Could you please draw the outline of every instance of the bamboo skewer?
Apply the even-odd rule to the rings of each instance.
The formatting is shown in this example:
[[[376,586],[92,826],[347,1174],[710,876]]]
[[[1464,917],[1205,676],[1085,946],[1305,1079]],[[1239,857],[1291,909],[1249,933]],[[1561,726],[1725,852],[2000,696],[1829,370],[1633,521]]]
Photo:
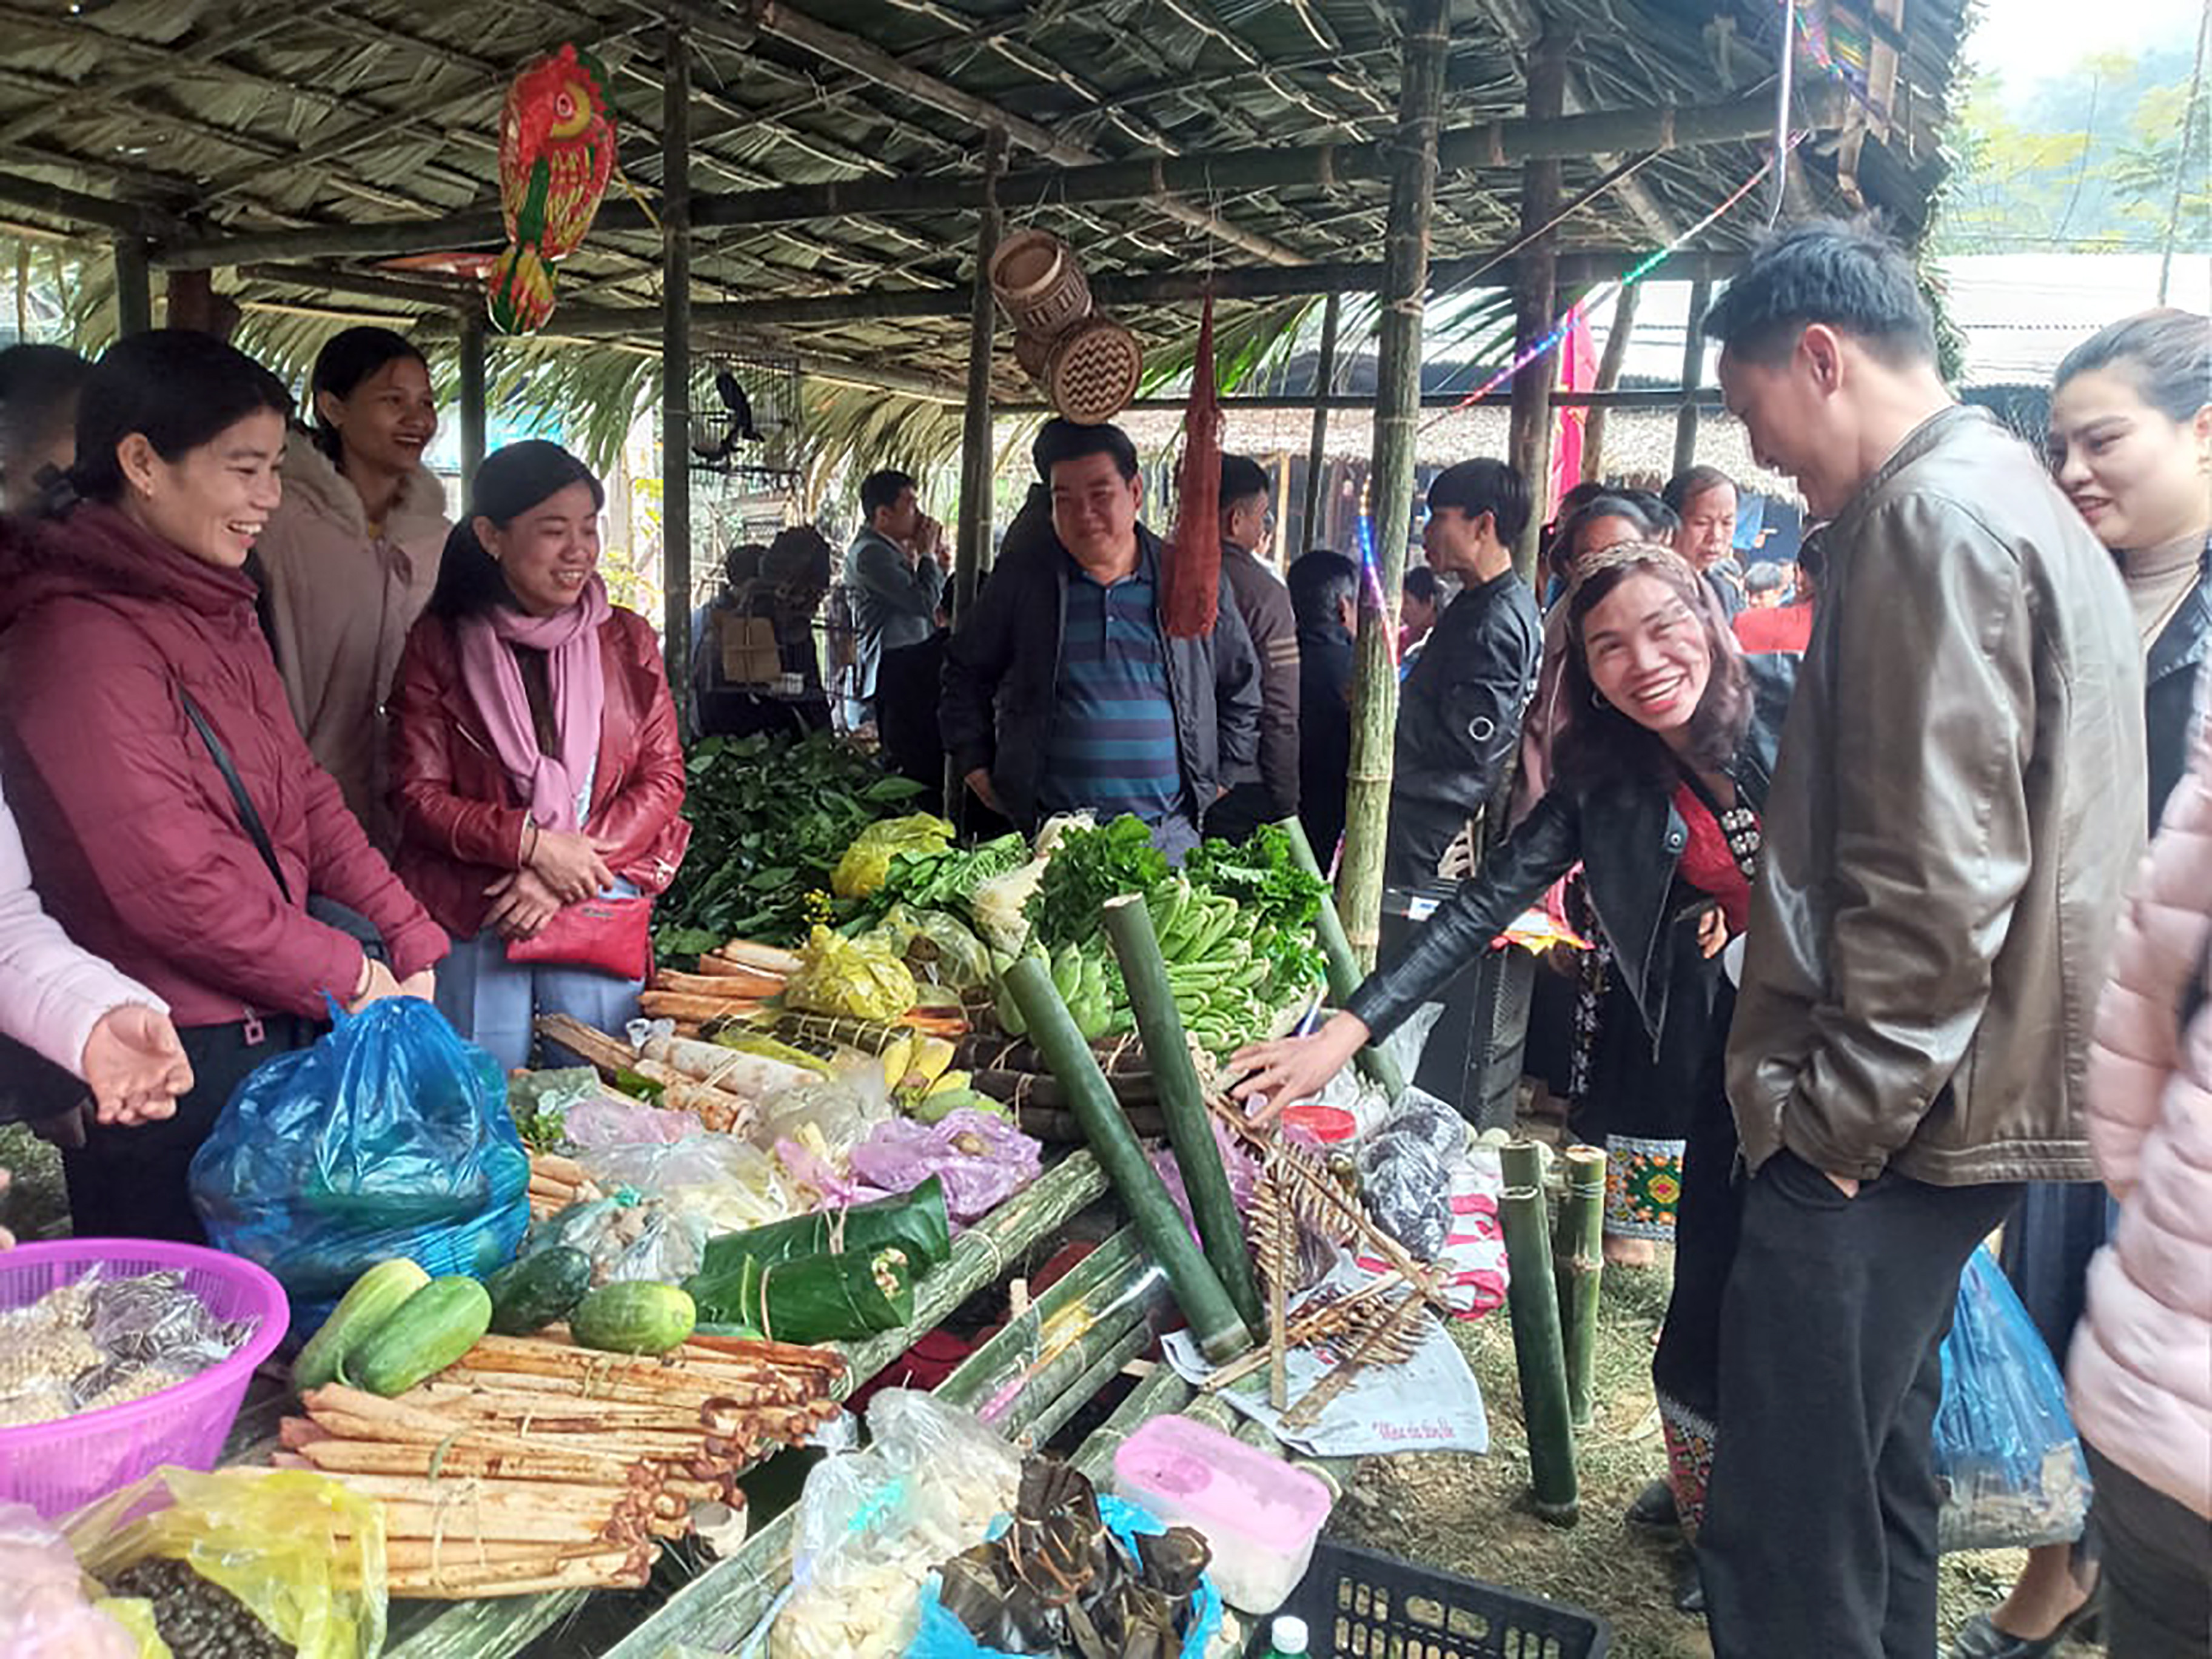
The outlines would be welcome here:
[[[1404,1363],[1413,1352],[1417,1324],[1425,1307],[1419,1295],[1409,1292],[1402,1297],[1336,1368],[1309,1390],[1282,1419],[1282,1427],[1303,1431],[1316,1423],[1328,1405],[1343,1394],[1360,1374],[1372,1367]]]

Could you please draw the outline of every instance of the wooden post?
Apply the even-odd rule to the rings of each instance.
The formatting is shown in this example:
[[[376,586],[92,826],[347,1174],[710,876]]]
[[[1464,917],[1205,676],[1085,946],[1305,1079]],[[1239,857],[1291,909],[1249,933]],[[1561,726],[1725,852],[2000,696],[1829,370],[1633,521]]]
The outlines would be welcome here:
[[[663,362],[662,375],[663,565],[665,653],[670,682],[681,720],[690,701],[691,523],[690,487],[690,197],[689,174],[690,67],[685,32],[672,23],[663,31],[665,73],[662,143]]]
[[[1320,532],[1319,520],[1327,462],[1326,444],[1329,412],[1328,398],[1334,388],[1336,347],[1340,311],[1340,295],[1332,293],[1325,300],[1314,388],[1314,410],[1300,520],[1300,540],[1297,544],[1300,554],[1324,544]]]
[[[963,617],[973,601],[990,539],[994,454],[991,387],[996,306],[989,278],[989,265],[1002,232],[1002,216],[997,204],[995,182],[1004,167],[1009,141],[1005,130],[994,128],[986,136],[986,202],[980,214],[971,290],[970,329],[961,468],[961,486],[954,579],[955,611]]]
[[[1632,286],[1621,290],[1616,298],[1611,325],[1597,369],[1594,392],[1608,392],[1614,389],[1624,368],[1639,304],[1640,286]],[[1585,416],[1580,481],[1596,483],[1604,478],[1603,449],[1608,412],[1606,404],[1600,403],[1589,407]]]
[[[465,486],[474,478],[487,453],[488,434],[487,383],[488,350],[486,320],[481,306],[465,309],[459,318],[458,355],[461,469]]]
[[[1425,293],[1449,34],[1444,0],[1410,0],[1405,9],[1404,67],[1387,228],[1372,472],[1373,566],[1365,574],[1356,651],[1346,844],[1334,898],[1349,941],[1363,969],[1372,969],[1379,941],[1397,695],[1394,638],[1413,505]]]
[[[149,331],[153,327],[151,285],[148,244],[136,237],[119,237],[112,244],[113,271],[118,337]]]
[[[1678,410],[1672,472],[1678,475],[1695,464],[1698,422],[1698,390],[1703,370],[1705,352],[1701,325],[1711,299],[1712,285],[1709,280],[1700,279],[1692,283],[1686,326],[1681,375],[1682,401]]]
[[[1515,566],[1523,580],[1538,586],[1537,559],[1542,526],[1549,518],[1549,477],[1552,447],[1552,392],[1558,376],[1558,356],[1553,350],[1526,366],[1513,378],[1508,445],[1509,459],[1528,483],[1533,510],[1513,550]],[[1557,295],[1557,232],[1543,228],[1557,214],[1561,189],[1561,163],[1556,159],[1533,159],[1523,164],[1520,228],[1528,241],[1516,263],[1516,355],[1544,337],[1553,327]],[[1568,38],[1555,27],[1548,27],[1528,54],[1526,115],[1534,120],[1560,118],[1565,97]]]

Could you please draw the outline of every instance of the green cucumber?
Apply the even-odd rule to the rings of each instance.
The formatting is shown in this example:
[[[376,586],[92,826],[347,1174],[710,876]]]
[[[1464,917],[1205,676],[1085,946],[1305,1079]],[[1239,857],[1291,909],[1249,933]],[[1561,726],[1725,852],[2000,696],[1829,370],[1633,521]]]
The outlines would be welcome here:
[[[532,1334],[567,1316],[592,1286],[593,1271],[591,1258],[581,1250],[568,1245],[555,1245],[524,1257],[497,1271],[485,1283],[493,1304],[490,1330],[503,1334]]]
[[[693,1297],[676,1286],[646,1282],[617,1282],[599,1286],[586,1294],[572,1311],[569,1321],[570,1332],[577,1345],[608,1352],[637,1354],[660,1354],[680,1345],[692,1334],[697,1317]]]
[[[380,1262],[361,1275],[297,1357],[293,1370],[295,1385],[301,1394],[336,1381],[348,1359],[375,1330],[418,1291],[431,1282],[429,1274],[416,1262],[403,1256]]]
[[[489,1329],[492,1300],[483,1284],[463,1275],[436,1278],[418,1290],[368,1335],[346,1362],[341,1376],[347,1382],[386,1398],[401,1395],[461,1358]]]

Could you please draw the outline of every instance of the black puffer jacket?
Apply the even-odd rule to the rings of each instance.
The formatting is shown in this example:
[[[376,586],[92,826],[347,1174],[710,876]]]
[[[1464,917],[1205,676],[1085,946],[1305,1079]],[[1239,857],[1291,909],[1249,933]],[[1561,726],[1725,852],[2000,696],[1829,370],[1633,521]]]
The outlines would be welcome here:
[[[1018,825],[1034,830],[1039,818],[1038,799],[1054,713],[1071,559],[1046,526],[1040,535],[1029,507],[1010,531],[982,594],[952,635],[946,654],[939,719],[946,749],[962,777],[981,768],[988,769],[1001,811]],[[1188,640],[1163,636],[1187,812],[1194,825],[1234,772],[1256,763],[1261,698],[1258,660],[1224,575],[1212,635]],[[1155,560],[1164,556],[1158,538],[1140,524],[1136,534]]]
[[[1444,607],[1402,688],[1395,743],[1388,873],[1393,884],[1412,886],[1434,880],[1444,853],[1470,819],[1481,816],[1497,790],[1536,685],[1542,650],[1542,625],[1528,586],[1510,570],[1490,581],[1466,590]]]
[[[1672,956],[1662,945],[1675,915],[1676,872],[1688,837],[1668,785],[1644,777],[1578,786],[1558,781],[1511,835],[1422,927],[1403,959],[1366,980],[1350,1000],[1349,1010],[1379,1036],[1390,1030],[1484,953],[1507,926],[1579,861],[1584,867],[1592,906],[1655,1043],[1667,1020]],[[1778,656],[1751,662],[1753,713],[1729,773],[1745,805],[1763,811],[1779,735],[1796,677],[1796,659]]]

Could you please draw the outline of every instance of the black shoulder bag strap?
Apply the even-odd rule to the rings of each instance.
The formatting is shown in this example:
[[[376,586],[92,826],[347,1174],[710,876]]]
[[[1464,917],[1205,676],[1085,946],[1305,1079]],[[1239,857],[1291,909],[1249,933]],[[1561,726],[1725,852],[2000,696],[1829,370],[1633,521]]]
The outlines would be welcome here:
[[[198,704],[179,682],[175,687],[185,713],[194,727],[228,787],[242,826],[269,869],[288,905],[294,900],[264,825],[228,753]]]

